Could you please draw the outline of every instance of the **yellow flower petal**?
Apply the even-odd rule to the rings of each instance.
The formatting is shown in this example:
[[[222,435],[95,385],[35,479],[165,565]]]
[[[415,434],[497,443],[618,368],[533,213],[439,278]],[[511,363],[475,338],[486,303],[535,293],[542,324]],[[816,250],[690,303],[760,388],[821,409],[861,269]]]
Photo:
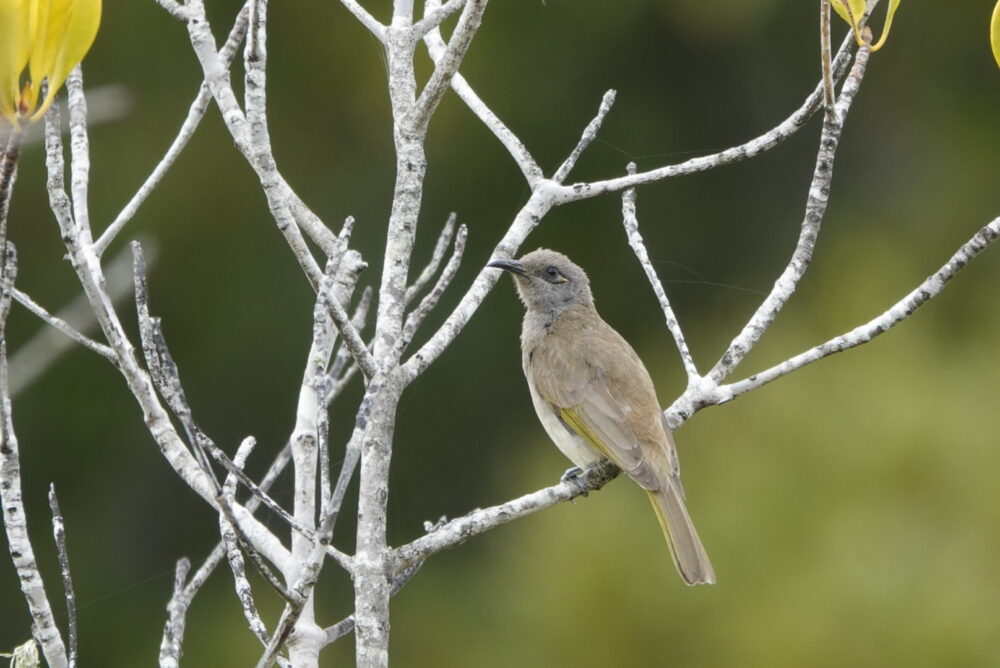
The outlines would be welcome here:
[[[998,2],[993,11],[990,27],[990,38],[993,54],[997,62],[998,66],[1000,66],[1000,2]]]
[[[43,0],[37,5],[48,5],[39,11],[36,38],[32,51],[30,64],[32,81],[37,87],[43,78],[48,79],[48,91],[45,99],[30,120],[37,120],[50,107],[55,96],[70,72],[84,57],[95,39],[101,16],[101,0]]]
[[[28,61],[29,53],[28,4],[23,0],[0,0],[0,114],[16,126],[17,122],[17,101],[20,96],[19,78]]]

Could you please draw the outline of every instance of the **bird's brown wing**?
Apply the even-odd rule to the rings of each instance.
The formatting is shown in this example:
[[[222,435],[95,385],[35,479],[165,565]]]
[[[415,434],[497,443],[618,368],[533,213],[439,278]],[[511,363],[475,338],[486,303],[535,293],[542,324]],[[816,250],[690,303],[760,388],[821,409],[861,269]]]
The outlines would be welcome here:
[[[651,491],[659,489],[661,482],[643,446],[650,441],[644,426],[636,420],[649,402],[656,404],[651,382],[631,348],[627,348],[629,359],[610,364],[606,353],[608,344],[627,345],[609,326],[607,330],[598,332],[593,344],[586,347],[542,344],[535,348],[527,365],[534,385],[540,396],[549,403],[565,424],[644,488]],[[621,374],[633,374],[632,381],[639,375],[648,383],[648,397],[629,397]],[[608,332],[614,336],[614,341],[602,341]]]

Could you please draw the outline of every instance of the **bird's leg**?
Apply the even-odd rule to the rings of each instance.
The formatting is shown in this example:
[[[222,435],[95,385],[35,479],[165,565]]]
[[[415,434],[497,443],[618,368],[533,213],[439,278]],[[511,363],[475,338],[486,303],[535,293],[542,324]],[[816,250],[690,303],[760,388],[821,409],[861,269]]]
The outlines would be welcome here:
[[[577,465],[566,470],[560,478],[560,482],[570,482],[577,486],[580,489],[583,496],[588,496],[589,492],[589,487],[582,477],[584,470]]]

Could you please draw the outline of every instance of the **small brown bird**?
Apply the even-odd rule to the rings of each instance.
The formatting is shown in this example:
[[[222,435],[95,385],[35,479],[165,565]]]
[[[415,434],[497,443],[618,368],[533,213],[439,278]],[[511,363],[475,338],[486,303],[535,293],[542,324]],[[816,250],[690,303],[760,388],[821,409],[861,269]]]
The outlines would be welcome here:
[[[685,507],[677,456],[670,430],[666,426],[650,375],[633,349],[596,311],[587,274],[562,253],[540,248],[517,260],[492,261],[488,266],[512,272],[519,296],[526,309],[521,336],[523,368],[538,418],[554,443],[581,470],[606,457],[647,492],[663,530],[675,564],[683,580],[690,585],[715,583],[714,570]]]

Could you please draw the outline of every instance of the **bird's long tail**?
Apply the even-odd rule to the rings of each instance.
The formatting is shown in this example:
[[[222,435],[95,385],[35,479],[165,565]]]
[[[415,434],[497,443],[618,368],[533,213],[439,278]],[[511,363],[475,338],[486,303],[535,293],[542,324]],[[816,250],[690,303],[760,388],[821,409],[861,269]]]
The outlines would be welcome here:
[[[716,582],[714,569],[689,515],[676,485],[667,483],[660,490],[648,492],[649,497],[661,525],[675,565],[680,575],[688,585],[703,584],[712,584]]]

